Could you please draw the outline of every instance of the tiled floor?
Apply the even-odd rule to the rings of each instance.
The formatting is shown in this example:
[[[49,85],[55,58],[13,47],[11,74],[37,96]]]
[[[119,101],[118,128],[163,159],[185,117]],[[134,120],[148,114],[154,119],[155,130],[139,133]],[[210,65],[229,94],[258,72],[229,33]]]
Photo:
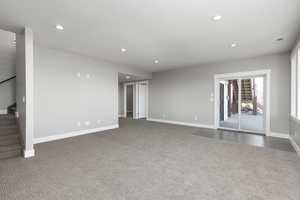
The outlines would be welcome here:
[[[274,149],[283,150],[281,151],[295,152],[294,148],[293,147],[288,139],[279,138],[262,136],[263,135],[258,135],[240,132],[230,131],[224,130],[202,129],[200,129],[200,130],[192,134],[195,135],[211,138],[214,138],[222,140],[233,141],[243,144],[254,145],[254,146],[265,147]]]
[[[259,131],[263,131],[264,127],[264,122],[263,115],[259,114],[255,115],[244,113],[242,113],[240,117],[240,129],[245,130]],[[220,126],[223,127],[237,129],[239,128],[239,116],[238,114],[234,114],[226,120],[224,121],[220,121]]]

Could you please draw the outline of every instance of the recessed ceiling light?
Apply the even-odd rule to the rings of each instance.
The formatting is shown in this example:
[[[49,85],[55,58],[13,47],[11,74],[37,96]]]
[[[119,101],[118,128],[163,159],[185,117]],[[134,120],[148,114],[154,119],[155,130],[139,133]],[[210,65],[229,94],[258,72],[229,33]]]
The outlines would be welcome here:
[[[233,48],[237,46],[237,44],[236,43],[232,43],[231,46]]]
[[[127,50],[128,49],[122,48],[121,47],[121,52],[126,52]]]
[[[58,24],[56,26],[57,31],[58,30],[63,30],[64,28],[62,25]]]
[[[281,37],[282,38],[277,38],[276,41],[283,41],[285,39]]]
[[[127,75],[126,78],[126,79],[130,79],[131,77]]]
[[[155,60],[154,63],[157,64],[159,63],[159,60]]]
[[[215,21],[218,21],[222,19],[222,16],[220,15],[215,15],[211,18]]]

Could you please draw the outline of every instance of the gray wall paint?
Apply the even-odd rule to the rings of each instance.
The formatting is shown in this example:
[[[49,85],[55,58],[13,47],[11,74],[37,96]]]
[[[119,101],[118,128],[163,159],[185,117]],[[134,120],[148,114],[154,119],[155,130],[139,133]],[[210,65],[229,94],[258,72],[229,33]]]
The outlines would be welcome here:
[[[14,36],[15,34],[11,32],[0,30],[0,81],[4,80],[13,76],[16,74],[16,48],[11,45],[12,41],[14,40]],[[0,110],[6,110],[8,106],[9,106],[16,102],[16,89],[15,83],[16,85],[16,80],[14,79],[7,82],[5,83],[0,85]]]
[[[33,97],[33,51],[33,34],[31,29],[25,28],[21,34],[17,34],[16,39],[17,48],[16,75],[17,76],[16,83],[16,92],[17,110],[19,117],[18,122],[22,136],[24,147],[24,156],[29,157],[34,156],[33,141],[33,104],[34,106]]]
[[[165,120],[170,120],[208,125],[214,125],[214,102],[210,101],[211,95],[214,91],[214,75],[217,74],[246,71],[260,70],[265,69],[271,69],[271,131],[288,134],[289,130],[290,87],[290,68],[289,53],[279,54],[259,57],[223,63],[210,64],[172,70],[168,71],[153,73],[153,77],[150,81],[149,92],[150,92],[149,99],[150,118],[163,119],[163,114],[165,114]],[[198,121],[194,120],[195,115],[198,115]]]
[[[16,80],[14,79],[0,85],[0,110],[7,110],[7,107],[11,105],[16,102]]]
[[[17,111],[19,116],[18,121],[19,126],[21,131],[23,142],[24,147],[25,145],[26,131],[26,108],[24,103],[22,100],[24,96],[25,98],[26,92],[26,88],[25,69],[26,65],[25,64],[25,35],[23,34],[17,34],[16,37],[16,66],[16,75],[17,73],[16,82],[16,93]]]
[[[67,133],[74,131],[96,128],[118,124],[118,72],[134,74],[147,78],[151,77],[151,74],[135,70],[136,69],[116,65],[104,62],[88,57],[42,47],[35,45],[35,93],[34,98],[35,102],[34,107],[34,134],[35,138],[40,138]],[[91,125],[84,125],[88,120]],[[76,75],[78,73],[82,74],[80,78]],[[77,122],[81,122],[81,126],[77,126]],[[89,73],[90,78],[86,78]],[[99,119],[102,123],[97,123]]]

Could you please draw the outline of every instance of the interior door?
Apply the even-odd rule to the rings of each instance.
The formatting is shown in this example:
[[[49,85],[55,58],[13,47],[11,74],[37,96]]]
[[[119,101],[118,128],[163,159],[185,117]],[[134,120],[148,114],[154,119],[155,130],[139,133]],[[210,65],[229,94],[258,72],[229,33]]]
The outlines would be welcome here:
[[[141,118],[146,118],[146,89],[147,85],[144,83],[139,83],[138,86],[138,116],[139,120]]]

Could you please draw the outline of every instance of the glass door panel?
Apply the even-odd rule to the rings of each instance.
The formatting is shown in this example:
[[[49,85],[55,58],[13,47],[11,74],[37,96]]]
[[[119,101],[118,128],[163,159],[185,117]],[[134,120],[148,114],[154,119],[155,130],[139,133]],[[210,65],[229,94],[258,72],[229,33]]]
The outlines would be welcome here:
[[[240,97],[241,101],[240,104],[240,129],[242,130],[246,130],[258,132],[263,132],[264,130],[264,113],[265,109],[264,104],[264,77],[256,77],[254,78],[249,78],[241,79],[241,90]]]
[[[225,80],[219,81],[220,95],[220,109],[220,117],[219,122],[220,127],[234,129],[239,129],[239,81],[238,79],[235,79],[231,80]]]

